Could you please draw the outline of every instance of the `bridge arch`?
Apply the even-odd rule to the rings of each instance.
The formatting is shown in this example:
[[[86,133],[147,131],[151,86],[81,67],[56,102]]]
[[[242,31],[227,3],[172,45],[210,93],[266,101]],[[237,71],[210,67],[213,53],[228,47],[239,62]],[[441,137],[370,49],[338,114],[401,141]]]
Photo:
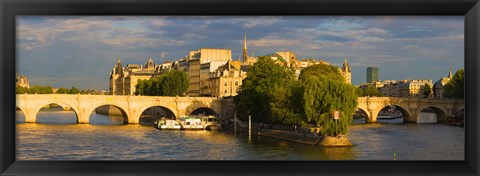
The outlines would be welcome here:
[[[191,102],[189,106],[187,106],[185,110],[185,114],[190,115],[196,115],[200,114],[209,115],[219,115],[221,112],[221,108],[220,108],[218,103],[205,101],[198,100],[194,100],[196,101]]]
[[[420,106],[418,110],[420,110],[417,112],[422,112],[426,110],[432,110],[434,114],[435,113],[437,122],[441,122],[446,120],[449,113],[448,112],[446,109],[440,106],[432,105],[423,105],[425,106]],[[417,120],[418,123],[418,117],[419,116],[415,117]]]
[[[213,109],[209,107],[198,107],[198,108],[191,110],[189,114],[192,115],[215,115],[215,117],[218,113]]]
[[[365,122],[367,122],[369,118],[371,118],[369,113],[368,112],[368,111],[361,107],[357,107],[357,109],[355,111],[353,117],[354,115],[355,119],[358,119],[365,118]]]
[[[16,106],[16,110],[15,119],[16,123],[18,123],[21,122],[19,123],[25,122],[25,112],[18,106]]]
[[[117,105],[111,104],[101,104],[99,105],[95,105],[91,110],[87,111],[87,113],[89,120],[89,124],[91,121],[92,115],[94,112],[97,113],[105,115],[123,116],[123,122],[124,124],[129,122],[129,115],[125,109],[126,108]]]
[[[61,107],[64,111],[68,111],[72,110],[75,116],[75,123],[78,123],[79,121],[80,116],[79,113],[80,111],[74,106],[73,106],[69,103],[61,101],[49,101],[47,102],[38,103],[37,106],[34,107],[29,114],[25,113],[25,122],[37,122],[38,120],[38,116],[41,109],[47,106],[49,106],[53,104],[55,104]],[[68,107],[70,108],[65,108]]]
[[[163,117],[169,118],[172,119],[177,119],[179,116],[178,111],[177,113],[176,108],[171,107],[171,106],[159,104],[152,104],[154,105],[150,105],[139,108],[138,115],[135,115],[135,122],[139,124],[142,118],[146,118],[148,119],[142,121],[143,124],[148,124],[152,123],[153,125],[153,120]]]
[[[465,109],[463,107],[462,109],[455,111],[453,115],[456,115],[460,113],[465,113]]]
[[[380,106],[374,113],[377,119],[379,114],[382,110],[383,110],[389,107],[395,107],[395,110],[399,110],[401,113],[403,118],[403,122],[407,122],[412,117],[412,113],[404,106],[397,103],[387,103],[387,104]],[[376,119],[375,120],[376,122]]]

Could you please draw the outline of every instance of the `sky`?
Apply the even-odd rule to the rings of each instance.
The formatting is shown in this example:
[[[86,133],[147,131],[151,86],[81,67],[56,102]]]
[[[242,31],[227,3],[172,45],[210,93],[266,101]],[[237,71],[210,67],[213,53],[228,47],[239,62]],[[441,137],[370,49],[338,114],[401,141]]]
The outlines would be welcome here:
[[[120,57],[122,64],[144,64],[150,56],[158,64],[167,61],[174,61],[188,55],[189,51],[204,48],[229,48],[232,52],[232,59],[237,60],[243,55],[243,36],[246,32],[249,55],[257,56],[270,54],[279,51],[293,51],[298,59],[307,58],[320,59],[340,67],[346,57],[351,67],[353,84],[358,85],[366,82],[366,68],[372,66],[379,67],[379,80],[430,79],[434,82],[447,75],[450,68],[454,71],[464,67],[464,16],[458,16],[17,16],[16,70],[19,74],[28,76],[31,86],[36,85],[58,87],[76,87],[82,89],[90,89],[109,90],[109,75],[118,57]]]

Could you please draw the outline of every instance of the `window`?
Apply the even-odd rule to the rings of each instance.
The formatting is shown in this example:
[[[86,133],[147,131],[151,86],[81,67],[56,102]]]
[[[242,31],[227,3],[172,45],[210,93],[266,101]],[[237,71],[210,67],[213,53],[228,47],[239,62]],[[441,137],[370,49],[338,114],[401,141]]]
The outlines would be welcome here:
[[[235,81],[235,86],[238,86],[238,81]]]

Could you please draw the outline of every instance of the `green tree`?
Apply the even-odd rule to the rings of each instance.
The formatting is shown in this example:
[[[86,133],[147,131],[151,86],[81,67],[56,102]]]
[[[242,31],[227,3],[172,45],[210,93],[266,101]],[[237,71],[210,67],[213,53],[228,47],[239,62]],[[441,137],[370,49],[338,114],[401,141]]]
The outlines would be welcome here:
[[[368,96],[372,97],[374,96],[381,97],[383,96],[374,85],[367,85],[365,89],[364,88],[362,96]]]
[[[17,86],[16,89],[16,94],[23,94],[28,93],[28,88],[26,87]]]
[[[69,94],[78,94],[80,91],[76,88],[72,86],[69,91]]]
[[[298,124],[304,124],[305,122],[303,108],[302,104],[303,90],[303,86],[298,81],[290,80],[292,81],[279,83],[278,85],[273,87],[269,95],[271,99],[270,105],[272,114],[272,121],[277,123],[289,125]]]
[[[134,95],[160,96],[184,96],[188,88],[189,82],[188,77],[186,73],[182,71],[173,70],[163,74],[159,77],[151,78],[147,80],[139,80],[138,79]]]
[[[345,78],[339,73],[338,68],[338,67],[330,65],[322,64],[315,64],[317,65],[312,65],[305,68],[301,70],[299,77],[300,82],[301,81],[305,81],[305,79],[309,76],[317,76],[322,75],[341,81],[345,81]]]
[[[326,135],[335,136],[348,133],[348,126],[351,122],[353,118],[353,114],[356,108],[358,99],[355,87],[342,80],[334,79],[330,76],[324,75],[319,75],[315,76],[310,76],[305,79],[304,84],[304,90],[305,90],[303,98],[304,102],[304,109],[307,120],[311,123],[316,123],[321,125],[321,132]],[[333,120],[333,114],[335,111],[339,111],[340,115],[338,120]]]
[[[464,99],[464,69],[458,69],[452,78],[444,87],[444,89],[445,97],[449,98],[453,98]]]
[[[56,92],[56,94],[68,94],[69,92],[69,90],[65,88],[59,88]]]
[[[160,91],[161,89],[161,95],[166,96],[184,96],[187,90],[188,90],[189,82],[188,77],[186,73],[182,71],[173,70],[166,73],[160,77],[160,81],[158,82],[159,86],[158,87]]]
[[[145,88],[145,81],[143,80],[137,80],[137,83],[135,87],[135,91],[134,94],[137,95],[145,95],[144,86]]]
[[[34,86],[29,89],[28,88],[28,93],[31,94],[43,94],[42,88],[43,89],[41,86],[36,86],[38,85]]]
[[[261,56],[253,66],[248,69],[247,76],[243,81],[241,91],[236,99],[235,97],[236,104],[238,111],[239,118],[243,120],[247,119],[250,113],[253,121],[262,122],[270,122],[285,121],[284,117],[276,117],[272,120],[272,105],[274,105],[273,109],[277,116],[282,107],[289,107],[289,102],[284,105],[281,104],[286,102],[291,92],[289,92],[288,88],[295,79],[293,70],[287,68],[277,64],[268,56]]]
[[[41,88],[43,89],[42,90],[43,94],[53,94],[53,88],[50,86],[46,86]]]
[[[360,87],[356,87],[356,92],[359,97],[364,97],[365,96],[364,93],[364,89]]]
[[[423,92],[424,98],[428,98],[431,93],[432,93],[432,89],[430,85],[428,84],[426,84],[425,83]]]

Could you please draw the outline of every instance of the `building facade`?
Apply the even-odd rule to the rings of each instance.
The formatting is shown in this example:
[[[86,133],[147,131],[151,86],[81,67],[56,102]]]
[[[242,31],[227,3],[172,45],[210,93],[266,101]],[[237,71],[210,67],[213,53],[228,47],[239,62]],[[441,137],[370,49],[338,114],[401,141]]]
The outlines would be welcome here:
[[[161,69],[157,67],[152,58],[149,58],[144,65],[136,64],[128,64],[124,68],[121,63],[120,58],[118,58],[116,63],[110,73],[109,95],[134,95],[135,91],[135,87],[139,79],[140,80],[147,80],[153,77],[157,76],[161,74]]]
[[[423,92],[426,84],[427,84],[431,87],[433,86],[432,81],[433,80],[401,80],[403,81],[399,81],[398,87],[399,97],[413,97],[422,98],[424,97]]]
[[[444,98],[444,86],[451,80],[453,76],[451,68],[450,67],[449,73],[447,77],[443,77],[438,80],[434,85],[433,87],[434,91],[434,97],[437,98]]]
[[[238,95],[243,80],[246,76],[246,72],[241,70],[241,63],[238,61],[229,61],[223,65],[213,72],[211,72],[209,77],[207,81],[205,82],[205,86],[202,92],[204,96],[219,97],[225,97],[234,96]]]
[[[371,83],[375,82],[379,80],[378,77],[378,67],[368,67],[367,70],[366,77],[367,75],[366,79],[367,77],[367,83]]]
[[[16,86],[19,87],[24,87],[28,88],[30,87],[29,85],[29,81],[27,77],[25,76],[19,75],[17,72],[16,74]]]
[[[208,75],[211,71],[215,70],[220,66],[224,64],[231,59],[231,49],[215,48],[202,48],[195,51],[190,51],[190,53],[187,64],[188,69],[189,83],[189,87],[187,93],[190,96],[201,96],[202,84],[208,79]]]
[[[345,58],[343,63],[342,68],[339,69],[340,74],[344,77],[347,83],[351,84],[351,69],[348,63],[347,58]]]

